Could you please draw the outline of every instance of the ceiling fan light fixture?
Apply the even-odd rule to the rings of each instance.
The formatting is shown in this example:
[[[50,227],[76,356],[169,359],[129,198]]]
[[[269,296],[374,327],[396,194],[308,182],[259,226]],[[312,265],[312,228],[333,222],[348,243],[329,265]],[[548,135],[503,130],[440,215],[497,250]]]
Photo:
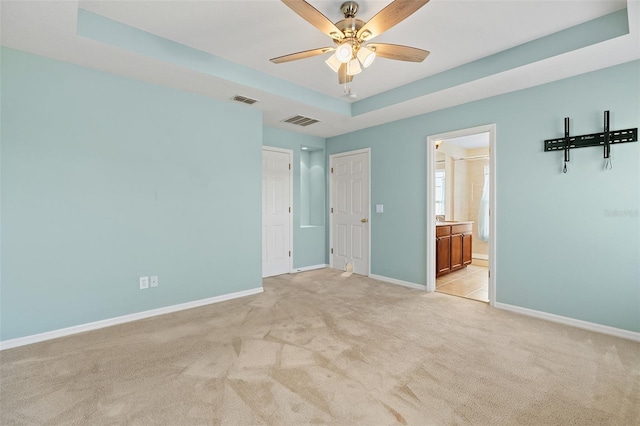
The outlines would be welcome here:
[[[400,61],[411,62],[421,62],[429,55],[428,51],[408,46],[383,43],[369,43],[371,39],[380,35],[403,21],[429,2],[429,0],[393,0],[372,18],[366,22],[356,17],[358,10],[358,3],[353,0],[344,1],[340,9],[345,18],[334,23],[315,8],[307,0],[281,0],[284,4],[301,17],[333,40],[333,46],[302,51],[270,59],[272,63],[278,64],[318,56],[333,51],[334,53],[325,61],[328,66],[337,73],[338,83],[348,89],[355,75],[361,73],[363,69],[371,66],[377,56]]]
[[[358,74],[363,70],[360,66],[360,64],[357,59],[353,59],[348,63],[347,68],[347,75],[354,75]]]
[[[353,50],[352,46],[349,42],[345,42],[337,47],[335,53],[335,58],[342,63],[348,63],[352,58],[353,54]]]
[[[333,71],[337,73],[339,69],[342,64],[338,59],[335,53],[328,58],[325,62]]]
[[[371,50],[366,47],[361,47],[358,52],[357,55],[358,58],[364,67],[365,68],[369,67],[374,61],[376,57],[376,56],[375,52]]]

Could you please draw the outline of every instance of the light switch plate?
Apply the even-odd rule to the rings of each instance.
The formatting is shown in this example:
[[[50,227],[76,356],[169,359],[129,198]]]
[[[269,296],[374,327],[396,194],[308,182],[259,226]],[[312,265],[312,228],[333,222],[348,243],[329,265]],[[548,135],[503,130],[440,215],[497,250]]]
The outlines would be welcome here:
[[[150,279],[150,287],[157,287],[158,285],[158,276],[151,276]]]
[[[381,204],[376,204],[376,213],[383,213],[383,209],[385,207]]]
[[[149,276],[139,277],[139,285],[140,289],[147,289],[149,286]]]

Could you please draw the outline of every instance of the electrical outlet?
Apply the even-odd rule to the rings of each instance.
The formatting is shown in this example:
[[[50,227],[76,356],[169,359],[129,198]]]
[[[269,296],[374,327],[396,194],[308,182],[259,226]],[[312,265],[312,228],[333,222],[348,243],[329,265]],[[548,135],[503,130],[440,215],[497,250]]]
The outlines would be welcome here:
[[[158,285],[158,276],[151,276],[150,279],[150,287],[157,287]]]
[[[149,288],[149,276],[139,277],[139,285],[140,289],[145,289]]]

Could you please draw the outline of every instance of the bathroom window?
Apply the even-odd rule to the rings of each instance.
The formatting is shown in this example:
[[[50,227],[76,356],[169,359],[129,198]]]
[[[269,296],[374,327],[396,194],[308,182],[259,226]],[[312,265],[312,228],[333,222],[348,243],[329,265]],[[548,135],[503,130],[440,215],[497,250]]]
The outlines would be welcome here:
[[[440,215],[445,215],[445,170],[436,170],[435,175],[435,214],[439,216]]]

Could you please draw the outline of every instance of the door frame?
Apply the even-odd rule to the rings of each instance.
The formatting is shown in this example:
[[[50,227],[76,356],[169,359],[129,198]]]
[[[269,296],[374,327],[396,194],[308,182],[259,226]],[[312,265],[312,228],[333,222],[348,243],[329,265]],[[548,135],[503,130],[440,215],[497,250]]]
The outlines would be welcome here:
[[[490,306],[495,306],[496,300],[496,279],[497,275],[496,260],[497,211],[496,194],[496,153],[496,124],[490,124],[427,136],[426,181],[427,220],[426,227],[426,251],[427,255],[426,264],[426,291],[435,292],[435,276],[436,270],[435,247],[436,242],[435,231],[435,198],[433,189],[435,185],[436,155],[435,141],[471,135],[489,132],[490,188],[490,201],[489,205],[490,213],[489,254],[489,277],[488,290]]]
[[[295,255],[293,247],[293,216],[294,212],[293,199],[293,172],[294,168],[293,155],[293,150],[263,145],[262,151],[269,151],[288,154],[290,167],[289,170],[289,205],[291,208],[291,212],[289,215],[289,244],[291,255],[289,258],[289,274],[293,273],[293,256]],[[262,233],[262,227],[261,230]]]
[[[333,269],[333,256],[330,249],[333,248],[333,214],[330,212],[333,205],[333,178],[331,170],[333,167],[334,159],[346,156],[365,153],[367,154],[368,172],[368,185],[367,189],[368,193],[368,232],[368,240],[367,255],[368,261],[367,276],[371,276],[371,248],[372,234],[371,229],[372,225],[371,204],[372,206],[371,193],[371,147],[350,151],[331,154],[329,157],[329,235],[329,267]]]

